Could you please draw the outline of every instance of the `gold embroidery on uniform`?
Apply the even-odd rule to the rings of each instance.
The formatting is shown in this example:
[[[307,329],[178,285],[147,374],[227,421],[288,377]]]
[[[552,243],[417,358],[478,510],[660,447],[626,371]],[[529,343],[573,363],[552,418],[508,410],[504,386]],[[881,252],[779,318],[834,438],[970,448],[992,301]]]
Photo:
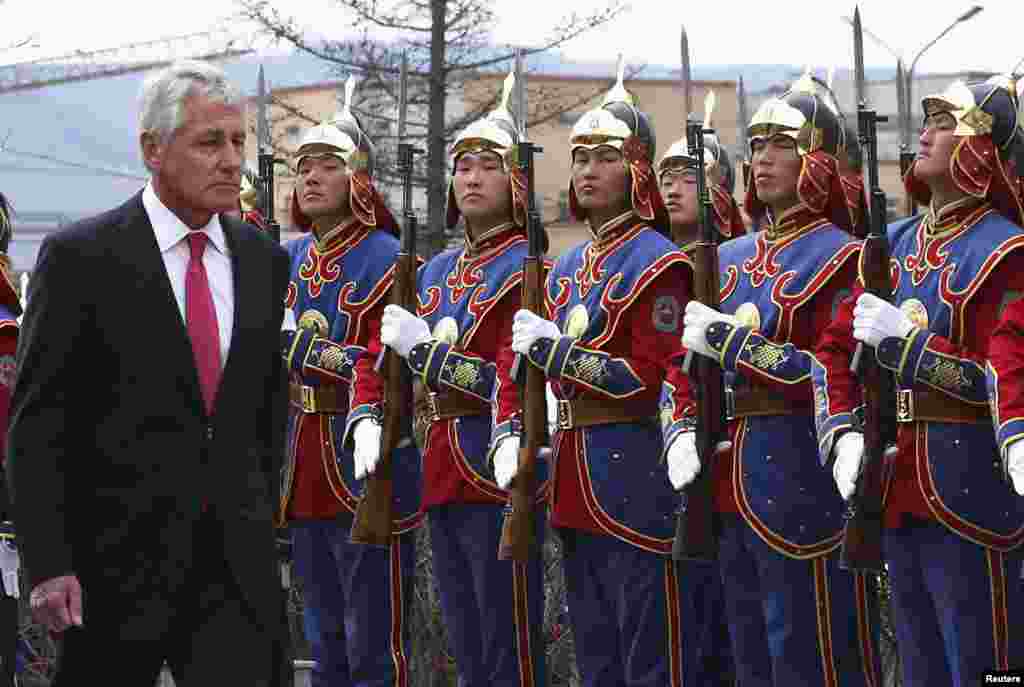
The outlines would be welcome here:
[[[971,387],[971,382],[964,373],[960,365],[951,360],[937,358],[931,366],[924,366],[920,369],[928,382],[941,388],[953,390],[965,389]]]
[[[458,386],[464,388],[471,389],[476,385],[479,380],[479,371],[477,365],[468,361],[462,361],[450,367],[450,371],[453,382]]]
[[[596,384],[605,377],[607,373],[606,366],[606,361],[601,357],[594,355],[582,355],[570,362],[570,365],[573,371],[573,376],[589,384]]]
[[[765,342],[765,343],[754,344],[748,345],[748,351],[750,358],[750,363],[754,366],[761,369],[774,371],[789,359],[781,348]]]
[[[352,363],[347,354],[340,349],[332,346],[324,349],[320,356],[320,365],[325,369],[336,372],[341,372]]]

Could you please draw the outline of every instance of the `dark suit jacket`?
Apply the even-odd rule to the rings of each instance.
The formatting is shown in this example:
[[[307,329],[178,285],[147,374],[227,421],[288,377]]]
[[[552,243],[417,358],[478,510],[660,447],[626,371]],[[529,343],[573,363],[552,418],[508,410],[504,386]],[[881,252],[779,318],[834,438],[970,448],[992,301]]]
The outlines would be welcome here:
[[[272,514],[277,501],[278,468],[283,446],[285,390],[279,345],[288,270],[286,253],[253,227],[224,216],[220,217],[232,258],[235,304],[232,339],[212,418],[206,413],[189,340],[140,193],[120,207],[51,235],[43,242],[33,276],[19,346],[8,443],[10,481],[23,555],[32,585],[55,576],[77,574],[83,586],[85,623],[113,622],[123,636],[146,637],[163,629],[170,606],[192,563],[193,526],[205,500],[223,529],[226,557],[257,620],[276,631],[281,619],[281,592],[277,575]]]

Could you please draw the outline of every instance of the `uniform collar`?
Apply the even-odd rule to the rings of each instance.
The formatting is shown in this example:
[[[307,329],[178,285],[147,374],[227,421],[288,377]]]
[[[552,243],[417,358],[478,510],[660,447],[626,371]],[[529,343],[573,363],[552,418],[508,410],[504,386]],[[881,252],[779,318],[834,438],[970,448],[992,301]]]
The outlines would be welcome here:
[[[464,233],[465,253],[470,256],[474,256],[478,255],[502,240],[509,234],[519,229],[512,221],[508,221],[490,228],[477,238],[473,239],[470,235],[468,227]]]
[[[635,214],[633,209],[629,209],[620,215],[610,220],[605,223],[595,231],[592,226],[588,223],[588,229],[598,244],[603,244],[614,238],[628,229],[633,226],[634,221],[638,219]]]
[[[313,236],[314,242],[317,248],[321,253],[327,251],[341,236],[346,235],[357,229],[361,224],[360,220],[353,216],[347,221],[340,224],[329,230],[321,237],[317,237],[316,233],[311,229],[310,232]]]
[[[143,204],[154,231],[160,252],[165,253],[187,237],[193,230],[186,225],[160,200],[150,182],[146,186],[142,195]],[[223,254],[228,255],[226,240],[218,214],[214,213],[208,223],[199,230],[207,235],[210,244]]]
[[[801,202],[781,213],[778,218],[774,217],[770,209],[765,213],[764,236],[769,241],[774,241],[818,223],[821,219],[825,219],[824,215],[811,209],[805,203]]]
[[[956,229],[970,216],[983,205],[988,206],[987,202],[972,196],[965,197],[949,203],[940,208],[935,207],[932,203],[924,216],[925,230],[930,235],[941,235]]]

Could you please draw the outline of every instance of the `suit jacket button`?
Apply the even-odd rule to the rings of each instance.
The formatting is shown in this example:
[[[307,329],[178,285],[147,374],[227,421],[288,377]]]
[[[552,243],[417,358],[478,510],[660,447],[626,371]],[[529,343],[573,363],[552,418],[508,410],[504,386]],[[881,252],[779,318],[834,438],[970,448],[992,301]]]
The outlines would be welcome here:
[[[207,440],[212,441],[214,437],[214,429],[212,425],[208,425],[210,426],[207,426]]]

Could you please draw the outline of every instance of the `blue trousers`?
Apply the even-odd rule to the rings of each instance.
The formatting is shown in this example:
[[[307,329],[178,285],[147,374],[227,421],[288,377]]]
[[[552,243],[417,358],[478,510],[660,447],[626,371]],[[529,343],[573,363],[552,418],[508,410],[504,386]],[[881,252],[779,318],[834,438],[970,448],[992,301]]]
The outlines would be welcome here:
[[[1004,554],[968,541],[935,522],[906,518],[902,527],[885,530],[884,546],[892,592],[892,615],[902,667],[903,686],[948,685],[964,687],[980,684],[984,670],[1024,669],[1024,630],[1019,625],[1024,605],[1024,595],[1018,578],[1024,556],[1020,549]]]
[[[880,683],[879,630],[877,595],[874,578],[841,570],[838,564],[839,551],[808,560],[797,560],[784,555],[768,545],[737,515],[724,515],[722,521],[719,556],[738,682],[743,687],[790,687],[794,685],[878,687]]]
[[[442,613],[458,669],[460,687],[539,687],[546,685],[545,650],[542,633],[544,604],[543,590],[542,551],[544,540],[543,513],[535,514],[534,530],[537,554],[527,565],[497,558],[503,517],[503,506],[484,504],[447,504],[432,508],[427,512],[435,580],[438,586]]]
[[[681,593],[680,566],[669,557],[645,551],[612,537],[562,529],[561,533],[564,550],[563,559],[570,621],[573,629],[577,662],[585,687],[676,687],[694,685],[697,670],[693,623],[692,594]]]
[[[406,604],[412,593],[414,561],[413,533],[408,533],[394,539],[389,549],[348,543],[353,516],[346,514],[332,520],[297,520],[290,523],[295,573],[302,586],[304,603],[304,628],[316,664],[312,677],[312,687],[405,687],[408,683],[409,638],[404,623]]]
[[[680,562],[680,596],[690,595],[691,599],[684,601],[683,608],[692,607],[692,633],[696,657],[696,676],[694,684],[703,687],[734,685],[735,671],[727,620],[723,586],[717,563]]]

